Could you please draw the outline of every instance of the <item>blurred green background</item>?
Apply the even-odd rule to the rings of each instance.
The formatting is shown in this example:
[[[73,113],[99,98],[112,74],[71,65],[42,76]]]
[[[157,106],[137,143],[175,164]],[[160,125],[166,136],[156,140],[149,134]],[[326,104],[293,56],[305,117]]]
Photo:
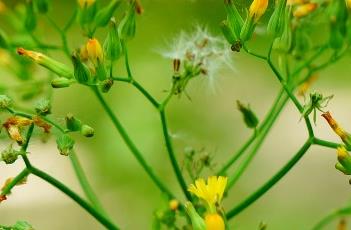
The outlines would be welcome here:
[[[212,155],[219,166],[234,153],[251,134],[244,124],[234,104],[237,99],[250,104],[262,120],[279,90],[279,84],[265,63],[243,53],[232,53],[234,70],[223,69],[216,78],[215,91],[205,76],[192,81],[187,90],[191,100],[184,97],[172,99],[167,112],[168,118],[178,159],[182,163],[184,148],[191,146],[196,149],[204,149]],[[92,185],[110,215],[122,229],[150,229],[153,212],[163,205],[160,193],[138,164],[89,89],[75,85],[69,88],[54,90],[53,116],[63,123],[62,119],[69,111],[96,129],[96,135],[92,140],[76,136],[76,150]],[[270,230],[309,229],[314,223],[331,210],[350,202],[350,186],[347,178],[334,169],[336,155],[334,150],[313,146],[291,172],[264,196],[230,222],[230,229],[247,230],[256,229],[261,221],[267,223]],[[141,0],[146,12],[138,20],[136,37],[129,45],[132,73],[150,93],[160,100],[166,96],[165,90],[170,88],[173,64],[161,56],[159,51],[167,48],[167,43],[182,30],[191,31],[194,25],[206,25],[212,33],[219,34],[218,24],[225,16],[222,0],[177,0],[173,1],[157,0]],[[8,226],[18,220],[27,220],[37,229],[103,229],[98,223],[70,199],[43,181],[31,176],[26,185],[15,188],[13,194],[0,207],[0,223]],[[157,173],[181,199],[185,201],[174,176],[164,144],[159,117],[154,108],[131,86],[117,82],[106,97],[134,141]],[[224,202],[225,209],[229,210],[269,178],[297,151],[307,137],[307,132],[295,107],[289,102],[268,136],[258,155]],[[350,90],[350,60],[348,56],[335,65],[320,73],[320,78],[313,88],[327,95],[336,95],[328,108],[345,129],[351,130]],[[58,154],[53,137],[46,145],[35,139],[30,146],[30,158],[36,166],[48,172],[82,194],[68,159]],[[50,15],[62,25],[71,15],[76,1],[53,1]],[[48,24],[45,18],[41,18],[40,27],[36,34],[49,44],[60,42],[58,35]],[[23,162],[19,161],[14,165],[0,165],[0,183],[13,176],[23,168]],[[315,130],[318,137],[338,141],[325,122],[319,116]],[[79,47],[86,41],[76,25],[69,33],[69,41],[71,49]],[[122,61],[118,62],[117,73],[125,75]],[[97,33],[100,40],[104,39],[106,31],[102,30]],[[68,62],[61,54],[52,53],[55,57]],[[1,81],[8,81],[9,76],[1,75]],[[1,141],[1,149],[5,148],[7,143]],[[336,229],[334,222],[329,229]],[[16,1],[4,1],[11,5]],[[260,52],[264,49],[255,44]]]

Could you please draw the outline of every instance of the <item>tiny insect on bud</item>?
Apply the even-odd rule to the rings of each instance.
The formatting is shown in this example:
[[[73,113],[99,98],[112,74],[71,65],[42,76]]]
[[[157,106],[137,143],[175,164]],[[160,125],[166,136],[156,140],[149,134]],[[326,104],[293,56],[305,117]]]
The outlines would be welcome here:
[[[86,44],[86,50],[88,58],[95,64],[100,63],[98,62],[103,62],[103,58],[104,56],[102,48],[98,40],[94,38],[91,39],[90,38]]]
[[[304,3],[306,4],[298,5],[296,8],[293,13],[293,16],[297,18],[301,18],[306,16],[310,14],[317,9],[318,5],[317,3]]]
[[[225,0],[224,2],[226,11],[227,13],[227,21],[231,31],[233,31],[235,38],[236,41],[240,36],[240,33],[243,26],[244,22],[235,5],[233,0]]]
[[[122,2],[121,0],[112,0],[107,6],[99,11],[96,16],[95,20],[95,24],[99,27],[103,27],[107,25],[113,15],[115,11],[119,6]]]
[[[61,155],[68,156],[72,150],[74,146],[75,142],[70,136],[66,134],[63,134],[56,139],[57,147]]]
[[[178,210],[179,206],[179,201],[175,199],[173,199],[169,201],[169,206],[170,210],[174,211]]]
[[[243,116],[244,121],[247,126],[247,127],[252,128],[256,128],[259,122],[257,117],[254,113],[250,108],[251,107],[243,105],[240,101],[237,101],[237,107],[242,114]]]
[[[12,104],[12,100],[6,95],[0,95],[0,109],[5,109],[9,108]]]
[[[114,83],[114,80],[110,78],[107,78],[109,79],[103,80],[100,84],[100,88],[103,93],[107,93],[112,87]]]
[[[225,224],[223,219],[219,214],[215,213],[209,213],[211,214],[207,214],[205,217],[206,230],[225,230]]]
[[[200,230],[207,230],[206,225],[204,220],[197,212],[194,207],[192,203],[188,202],[185,205],[186,211],[188,215],[190,218],[192,225],[193,229]]]
[[[37,25],[37,21],[36,16],[34,11],[34,7],[33,0],[27,0],[26,3],[26,11],[25,24],[25,28],[26,28],[28,32],[32,32],[36,27]]]
[[[58,77],[60,78],[56,78],[51,81],[51,86],[54,88],[63,88],[68,87],[73,83],[75,82],[70,79],[69,79],[62,77]]]
[[[322,116],[323,117],[325,118],[329,125],[333,130],[341,139],[348,147],[351,147],[351,135],[345,131],[344,130],[333,118],[330,113],[331,112],[325,112],[327,113],[323,113]]]
[[[85,124],[83,126],[82,124],[81,130],[82,131],[80,131],[83,136],[88,137],[93,137],[95,133],[94,129],[91,127]]]
[[[82,62],[79,55],[75,52],[72,56],[72,60],[74,68],[74,76],[78,83],[84,84],[88,84],[92,82],[93,79],[92,79],[90,71],[88,67],[83,63]]]
[[[66,124],[66,128],[71,131],[75,132],[76,131],[80,131],[82,128],[82,122],[78,119],[73,116],[73,114],[67,114],[65,118]]]
[[[133,38],[134,38],[136,31],[136,17],[135,6],[135,2],[130,5],[130,6],[122,20],[119,26],[119,34],[122,40],[129,40]]]
[[[66,66],[66,65],[51,58],[41,53],[23,49],[25,48],[17,48],[17,53],[22,56],[30,58],[31,60],[40,65],[50,70],[58,75],[62,77],[69,78],[67,79],[73,78],[73,73],[70,68]]]
[[[115,19],[111,19],[108,34],[106,40],[105,40],[103,48],[104,48],[104,54],[105,52],[107,58],[113,61],[114,61],[121,57],[123,52],[121,42],[119,37],[118,30]]]
[[[35,106],[35,110],[38,115],[45,116],[51,113],[51,104],[50,100],[46,99],[41,99],[43,100],[38,101],[36,105]]]
[[[44,14],[48,12],[49,8],[49,0],[34,0],[34,4],[35,2],[36,7],[40,13]]]

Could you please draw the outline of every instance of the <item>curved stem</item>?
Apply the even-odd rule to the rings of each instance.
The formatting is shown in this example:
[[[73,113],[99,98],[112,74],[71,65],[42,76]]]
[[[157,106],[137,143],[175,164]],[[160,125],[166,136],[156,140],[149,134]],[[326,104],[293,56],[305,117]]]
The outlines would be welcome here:
[[[174,197],[173,195],[168,189],[156,175],[153,171],[152,169],[147,163],[141,153],[137,148],[134,143],[130,138],[128,134],[117,117],[116,117],[114,113],[103,97],[99,90],[95,87],[92,88],[96,96],[100,103],[103,107],[105,111],[108,115],[115,127],[118,131],[126,144],[132,153],[143,168],[152,180],[157,186],[159,189],[170,197]]]
[[[288,173],[293,167],[302,157],[305,154],[312,144],[312,138],[309,138],[296,154],[270,179],[258,189],[238,205],[229,211],[226,215],[228,219],[230,219],[237,215],[249,206],[258,199],[270,189]]]
[[[350,215],[351,213],[351,207],[345,207],[334,211],[326,216],[317,223],[312,229],[313,230],[318,230],[322,229],[328,224],[335,219],[341,216],[346,215]]]
[[[187,190],[187,185],[185,181],[180,168],[177,161],[172,144],[171,138],[170,137],[168,128],[167,123],[164,107],[160,109],[160,113],[161,119],[163,133],[165,141],[168,154],[174,171],[176,175],[178,181],[184,194],[189,201],[193,201],[191,196]]]

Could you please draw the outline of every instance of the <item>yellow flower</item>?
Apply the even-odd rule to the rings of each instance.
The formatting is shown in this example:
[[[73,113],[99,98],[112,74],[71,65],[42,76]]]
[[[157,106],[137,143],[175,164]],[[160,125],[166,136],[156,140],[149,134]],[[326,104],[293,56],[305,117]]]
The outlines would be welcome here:
[[[91,61],[95,62],[93,63],[100,62],[103,60],[103,51],[101,46],[98,40],[94,38],[90,39],[89,39],[86,45],[86,49],[87,55]]]
[[[295,11],[293,12],[293,16],[297,18],[300,18],[306,16],[315,10],[316,10],[316,9],[318,5],[315,3],[307,3],[300,5],[296,7]]]
[[[341,146],[337,148],[337,153],[338,159],[344,159],[348,157],[349,155],[345,147],[343,146]]]
[[[258,21],[265,12],[268,6],[268,0],[254,0],[251,5],[249,9],[249,16],[256,22]]]
[[[223,219],[219,214],[215,213],[213,214],[207,214],[205,217],[206,230],[225,230],[225,225]]]
[[[212,176],[210,177],[209,177],[206,184],[205,180],[201,178],[195,181],[195,185],[191,184],[188,190],[190,192],[207,202],[210,208],[214,206],[216,203],[220,203],[221,200],[227,184],[227,177],[218,176]]]
[[[78,2],[81,8],[88,7],[95,3],[95,0],[78,0]]]
[[[173,199],[169,201],[169,206],[170,210],[175,211],[179,208],[179,201],[175,199]]]

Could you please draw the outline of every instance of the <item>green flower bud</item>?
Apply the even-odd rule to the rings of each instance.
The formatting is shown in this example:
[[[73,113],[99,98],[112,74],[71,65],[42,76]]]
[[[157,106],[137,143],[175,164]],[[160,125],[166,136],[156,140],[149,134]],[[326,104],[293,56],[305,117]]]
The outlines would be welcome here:
[[[284,17],[285,17],[283,29],[283,31],[280,37],[277,37],[274,41],[273,48],[275,49],[286,53],[290,51],[292,44],[292,31],[290,22],[291,12],[291,7],[285,9]]]
[[[240,36],[241,30],[243,26],[244,22],[235,5],[233,1],[234,0],[225,0],[224,2],[226,11],[227,13],[227,17],[228,25],[232,31],[233,31],[235,36],[235,40],[237,40]]]
[[[192,224],[193,230],[206,230],[206,225],[204,220],[197,212],[192,204],[193,203],[188,202],[187,201],[185,205],[186,211],[191,220]]]
[[[346,170],[342,164],[338,162],[335,164],[335,168],[340,171],[346,175],[351,175],[351,171]]]
[[[223,21],[222,21],[220,25],[222,32],[224,36],[228,42],[230,45],[231,43],[231,45],[235,43],[237,38],[233,30],[229,27],[228,22],[229,21],[225,20]]]
[[[74,76],[78,83],[85,84],[91,83],[93,79],[92,80],[91,74],[89,69],[85,64],[81,62],[79,54],[78,56],[76,52],[72,57],[72,60],[74,68]]]
[[[71,131],[80,131],[82,127],[82,124],[80,120],[76,118],[71,114],[67,114],[67,116],[65,118],[67,130],[68,128]]]
[[[256,128],[259,122],[257,117],[254,113],[250,108],[251,107],[243,105],[240,101],[237,101],[237,106],[240,112],[242,113],[245,124],[250,128]]]
[[[104,52],[107,58],[113,61],[114,61],[121,57],[122,53],[123,53],[121,43],[118,32],[118,29],[114,17],[112,20],[111,18],[108,34],[106,40],[105,40],[103,48],[104,48]]]
[[[97,78],[101,81],[103,81],[107,79],[107,74],[104,64],[100,62],[98,62],[96,67],[95,69]]]
[[[34,7],[33,0],[27,0],[26,5],[26,11],[25,24],[25,28],[26,28],[28,32],[32,32],[36,28],[37,22],[36,16],[34,11]]]
[[[94,19],[97,12],[97,2],[93,2],[90,4],[87,3],[89,2],[84,2],[84,1],[81,3],[85,5],[81,5],[80,10],[78,16],[78,18],[79,22],[82,27],[87,24],[91,23]]]
[[[103,27],[107,25],[113,15],[115,11],[121,3],[121,1],[119,0],[112,0],[109,4],[109,5],[99,11],[96,16],[95,21],[96,25],[99,27]]]
[[[83,126],[82,124],[81,130],[81,134],[86,137],[93,137],[95,133],[94,129],[91,127],[85,124]]]
[[[73,81],[70,79],[69,79],[62,77],[58,77],[60,78],[56,78],[51,81],[51,86],[54,88],[63,88],[68,87],[75,81]]]
[[[296,28],[294,32],[294,40],[293,38],[294,43],[294,47],[293,54],[296,58],[302,58],[312,46],[310,37],[309,36],[307,32],[302,28]]]
[[[73,74],[70,68],[66,66],[66,65],[51,58],[41,53],[23,49],[25,48],[17,48],[17,53],[22,56],[30,58],[31,60],[40,65],[50,70],[58,75],[62,77],[69,78],[73,78]]]
[[[25,221],[17,221],[15,225],[12,226],[11,230],[34,230],[34,229],[30,224]]]
[[[251,39],[252,36],[256,26],[256,24],[253,17],[247,17],[241,30],[240,37],[240,39],[243,43]]]
[[[136,17],[135,6],[135,2],[131,4],[129,8],[121,22],[119,26],[119,36],[120,34],[121,39],[126,40],[132,39],[135,35],[136,31]]]
[[[49,0],[34,0],[34,4],[35,2],[36,7],[40,13],[44,14],[48,12],[49,8]]]
[[[19,155],[20,155],[20,151],[18,151],[12,148],[12,146],[11,144],[8,148],[1,152],[1,160],[5,162],[7,164],[12,164],[17,160]]]
[[[279,37],[282,33],[284,28],[286,16],[285,18],[285,12],[287,0],[276,0],[275,8],[271,16],[267,26],[267,32],[275,38],[275,37]]]
[[[46,99],[43,99],[39,101],[35,106],[35,110],[38,115],[45,116],[51,113],[51,104],[50,100]]]
[[[57,147],[61,155],[68,156],[69,154],[72,150],[74,146],[75,142],[70,136],[66,134],[63,134],[56,139]]]
[[[337,148],[337,158],[341,166],[337,164],[336,166],[338,170],[342,171],[343,172],[348,175],[351,174],[351,158],[350,154],[349,154],[344,146],[341,146]]]
[[[5,109],[9,108],[12,104],[12,100],[6,95],[0,95],[0,109]]]
[[[100,88],[103,93],[106,93],[110,90],[114,83],[113,79],[109,78],[105,80],[100,83]]]
[[[0,48],[7,49],[9,46],[8,38],[6,34],[3,30],[0,29]]]

